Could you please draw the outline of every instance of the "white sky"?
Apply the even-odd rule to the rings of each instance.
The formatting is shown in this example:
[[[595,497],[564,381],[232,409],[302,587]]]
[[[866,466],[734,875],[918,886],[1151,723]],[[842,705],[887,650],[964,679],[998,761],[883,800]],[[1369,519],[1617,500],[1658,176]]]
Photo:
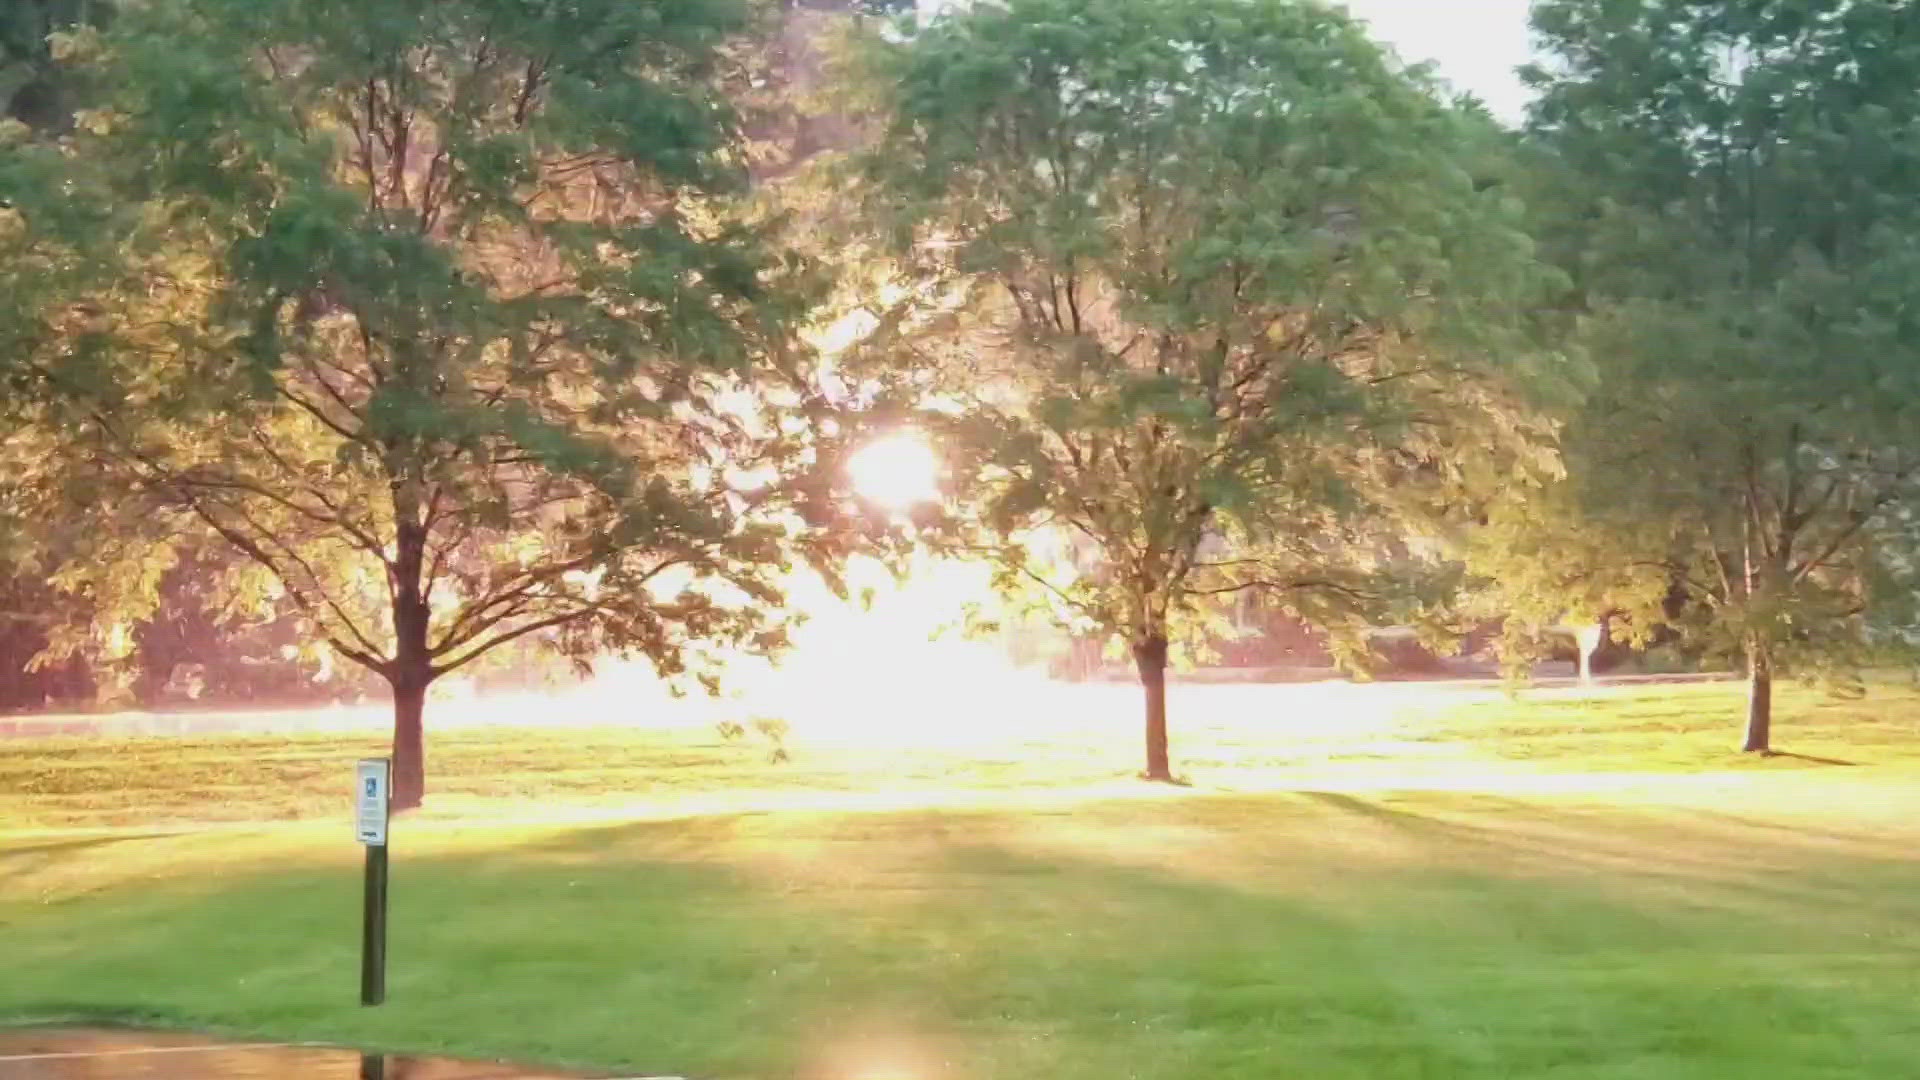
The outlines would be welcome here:
[[[1387,44],[1407,62],[1435,62],[1441,75],[1458,88],[1480,97],[1499,118],[1517,123],[1528,96],[1513,70],[1530,59],[1528,20],[1529,0],[1344,0],[1348,11],[1368,24],[1376,38]]]
[[[1497,116],[1509,122],[1518,122],[1527,97],[1513,70],[1530,58],[1528,22],[1529,0],[1327,0],[1345,6],[1355,16],[1368,24],[1374,35],[1409,63],[1435,62],[1441,75],[1455,86],[1482,99]],[[920,0],[922,11],[945,7],[956,0]]]

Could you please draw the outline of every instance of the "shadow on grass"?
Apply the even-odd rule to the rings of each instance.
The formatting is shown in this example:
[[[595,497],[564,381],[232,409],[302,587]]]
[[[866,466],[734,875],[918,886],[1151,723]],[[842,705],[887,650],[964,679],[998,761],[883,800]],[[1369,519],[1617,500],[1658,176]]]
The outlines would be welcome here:
[[[376,1011],[353,1007],[358,880],[349,867],[233,876],[212,890],[156,893],[140,885],[79,897],[50,910],[3,909],[15,979],[0,980],[0,1014],[24,1015],[55,1001],[68,1019],[109,1011],[261,1036],[692,1075],[822,1080],[911,1068],[917,1080],[1033,1077],[1245,1080],[1295,1074],[1368,1080],[1523,1075],[1648,1077],[1902,1075],[1920,1053],[1909,1010],[1911,925],[1920,925],[1920,881],[1906,865],[1855,855],[1811,865],[1790,838],[1520,799],[1443,796],[1381,800],[1324,794],[1098,804],[1047,813],[768,814],[576,829],[474,850],[395,856],[391,1005]],[[1745,904],[1752,882],[1724,872],[1744,859],[1817,876],[1820,886]]]
[[[123,843],[165,838],[177,834],[162,832],[124,833],[26,843],[8,843],[0,848],[0,864],[17,857],[32,856],[60,856]]]
[[[1769,751],[1761,756],[1771,759],[1784,759],[1795,760],[1812,764],[1840,767],[1855,767],[1862,766],[1860,762],[1818,756],[1789,751]]]
[[[168,838],[168,833],[141,833],[108,835],[30,843],[7,844],[0,847],[0,885],[9,880],[21,880],[66,860],[99,853],[111,848],[151,840]]]

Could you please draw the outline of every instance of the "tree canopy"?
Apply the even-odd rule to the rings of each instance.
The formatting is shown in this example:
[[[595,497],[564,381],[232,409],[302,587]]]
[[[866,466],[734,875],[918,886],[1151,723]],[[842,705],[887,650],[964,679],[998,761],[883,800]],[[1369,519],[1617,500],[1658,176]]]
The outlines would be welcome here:
[[[1674,624],[1718,655],[1744,655],[1754,683],[1746,749],[1768,750],[1772,672],[1846,674],[1877,647],[1902,644],[1913,595],[1910,512],[1920,478],[1920,357],[1914,349],[1920,282],[1920,220],[1909,188],[1920,162],[1920,103],[1910,90],[1920,51],[1902,3],[1854,3],[1553,0],[1535,6],[1534,25],[1549,58],[1531,77],[1541,93],[1528,125],[1560,188],[1540,215],[1549,252],[1570,273],[1581,341],[1601,372],[1599,387],[1562,433],[1570,483],[1553,491],[1517,493],[1483,537],[1512,602],[1540,616],[1557,604],[1620,612],[1632,634]],[[1689,602],[1667,603],[1670,585]]]
[[[825,408],[789,326],[806,303],[805,267],[771,251],[734,201],[746,176],[732,111],[716,86],[724,45],[745,27],[746,6],[727,0],[438,3],[378,0],[157,0],[71,46],[113,92],[84,118],[73,155],[111,177],[111,199],[135,207],[113,285],[89,296],[84,328],[38,366],[95,457],[114,464],[131,504],[179,529],[209,532],[246,556],[230,587],[296,608],[318,640],[391,683],[396,703],[396,799],[408,806],[421,794],[420,708],[429,683],[500,646],[534,634],[583,662],[605,650],[643,652],[667,675],[705,675],[715,653],[777,649],[782,639],[779,577],[800,560],[831,570],[847,536],[829,530],[830,464],[808,440]],[[88,587],[104,600],[126,605],[152,575],[98,574]]]
[[[1347,17],[1316,4],[1266,0],[1014,0],[937,17],[897,44],[876,46],[887,130],[866,161],[866,207],[876,244],[898,262],[897,304],[867,346],[921,356],[935,408],[923,416],[989,533],[1007,586],[1038,583],[1063,614],[1127,643],[1148,692],[1148,775],[1169,778],[1161,685],[1170,645],[1215,597],[1257,590],[1354,644],[1363,627],[1416,606],[1387,570],[1404,570],[1411,537],[1453,492],[1531,464],[1530,385],[1559,366],[1528,334],[1527,308],[1543,278],[1515,203],[1483,173],[1488,121],[1448,107],[1418,72],[1401,69]],[[1049,563],[1023,535],[1053,529],[1086,553],[1077,571]]]
[[[1468,612],[1504,619],[1508,661],[1526,667],[1543,628],[1600,618],[1637,644],[1679,635],[1693,651],[1745,664],[1752,685],[1745,747],[1768,751],[1776,673],[1851,684],[1864,665],[1920,645],[1920,207],[1909,188],[1920,171],[1920,43],[1904,0],[1536,0],[1535,105],[1511,132],[1318,0],[1004,0],[923,10],[897,0],[22,0],[0,11],[0,656],[91,657],[46,684],[155,687],[208,634],[244,639],[302,673],[337,655],[393,691],[399,805],[421,798],[424,699],[437,678],[539,644],[582,666],[609,652],[646,655],[665,679],[710,683],[729,657],[784,648],[789,574],[903,546],[993,562],[1003,600],[1130,653],[1146,693],[1147,775],[1170,780],[1164,687],[1168,666],[1207,650],[1229,609],[1307,623],[1355,670],[1382,626],[1456,632]],[[937,452],[950,500],[898,516],[850,501],[845,455],[916,440]],[[266,685],[258,672],[221,670],[222,686]]]

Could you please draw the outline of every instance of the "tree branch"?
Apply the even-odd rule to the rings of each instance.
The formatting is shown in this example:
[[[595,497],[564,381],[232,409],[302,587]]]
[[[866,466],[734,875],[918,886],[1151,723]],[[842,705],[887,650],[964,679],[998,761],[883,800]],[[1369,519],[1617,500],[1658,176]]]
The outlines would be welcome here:
[[[488,640],[457,657],[444,663],[432,665],[432,675],[437,678],[468,664],[491,651],[529,634],[564,625],[585,617],[600,609],[600,605],[590,603],[578,610],[547,617],[502,633]]]
[[[568,573],[586,569],[602,556],[597,552],[589,552],[573,559],[532,569],[505,583],[484,598],[478,598],[461,610],[437,642],[429,646],[429,656],[440,656],[464,646],[514,614],[513,610],[497,611],[501,607],[530,597],[534,591],[563,577]],[[671,565],[676,565],[686,560],[674,560],[654,568],[641,578],[642,585]]]
[[[1378,594],[1322,578],[1315,578],[1287,582],[1262,579],[1252,580],[1212,589],[1182,589],[1184,595],[1199,597],[1229,595],[1252,590],[1279,592],[1323,591],[1338,593],[1356,602],[1380,599]]]

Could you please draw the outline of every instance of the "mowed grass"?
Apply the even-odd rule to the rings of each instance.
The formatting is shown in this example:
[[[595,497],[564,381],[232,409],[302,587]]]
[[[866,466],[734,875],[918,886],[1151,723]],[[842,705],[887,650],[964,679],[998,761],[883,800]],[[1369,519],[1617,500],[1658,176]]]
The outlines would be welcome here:
[[[1175,766],[1201,787],[1295,787],[1343,778],[1370,786],[1459,786],[1499,775],[1793,771],[1851,766],[1920,769],[1920,689],[1886,682],[1862,700],[1841,700],[1795,686],[1780,691],[1776,744],[1786,753],[1766,760],[1738,753],[1744,690],[1737,684],[1667,686],[1592,692],[1539,691],[1520,696],[1389,686],[1179,688],[1172,701]],[[1132,778],[1140,763],[1136,692],[1128,686],[1055,692],[1035,703],[989,703],[961,722],[917,728],[911,703],[858,713],[830,731],[802,726],[789,737],[790,761],[774,762],[766,740],[726,741],[710,726],[467,728],[429,732],[429,817],[533,816],[566,812],[661,815],[835,804],[851,797],[916,804],[936,791],[949,796],[1109,785]],[[340,819],[353,759],[388,752],[378,734],[0,740],[0,829],[179,826],[206,823]]]
[[[1782,746],[1819,748],[1804,757],[1750,762],[1727,750],[1737,733],[1737,691],[1713,686],[1518,702],[1448,699],[1366,712],[1359,697],[1284,699],[1285,707],[1224,717],[1193,706],[1175,725],[1195,789],[1075,788],[1115,780],[1129,739],[1072,749],[1066,726],[1014,727],[1007,738],[867,751],[801,740],[792,766],[694,732],[465,733],[435,740],[436,797],[460,806],[396,824],[391,1003],[374,1011],[355,1007],[359,860],[339,806],[341,763],[373,745],[353,738],[2,746],[8,778],[87,775],[138,786],[137,799],[91,803],[53,782],[6,805],[43,828],[0,840],[0,1018],[124,1017],[279,1039],[313,1039],[726,1080],[864,1080],[1538,1077],[1652,1080],[1741,1076],[1812,1078],[1920,1075],[1920,769],[1901,735],[1920,725],[1920,698],[1892,688],[1840,705],[1797,692],[1781,703]],[[509,806],[591,806],[605,783],[627,788],[658,820],[501,823]],[[162,806],[155,821],[325,814],[325,819],[201,831],[46,831],[128,814],[143,799]],[[699,800],[720,784],[760,793],[764,812],[706,812]],[[878,787],[898,795],[894,809],[831,809]],[[219,799],[172,786],[219,778]]]

